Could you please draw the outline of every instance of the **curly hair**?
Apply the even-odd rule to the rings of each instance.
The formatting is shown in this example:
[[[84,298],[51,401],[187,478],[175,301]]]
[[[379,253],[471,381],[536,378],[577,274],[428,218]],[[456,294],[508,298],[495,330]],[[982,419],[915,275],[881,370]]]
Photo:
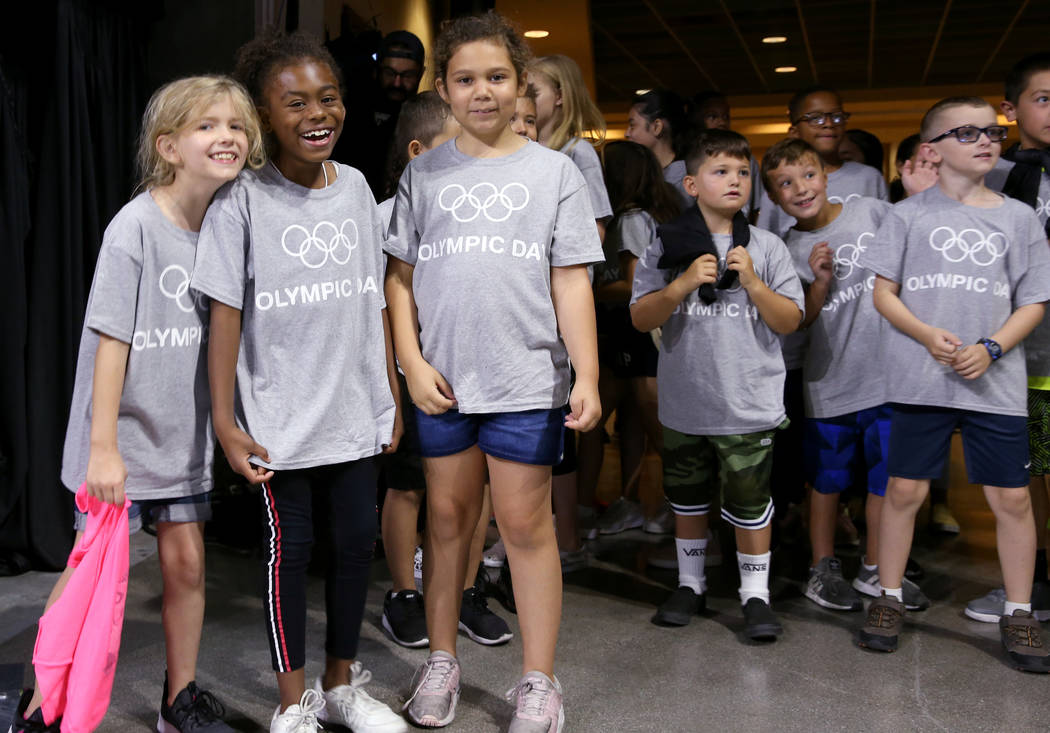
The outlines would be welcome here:
[[[165,135],[174,136],[187,129],[214,104],[227,97],[242,122],[249,146],[245,163],[252,170],[262,166],[266,160],[259,123],[252,101],[243,86],[227,76],[207,75],[179,79],[163,86],[152,95],[143,116],[136,159],[139,176],[137,192],[171,184],[175,180],[176,167],[164,159],[157,150],[157,139]]]
[[[302,31],[286,34],[276,27],[269,27],[259,36],[241,46],[236,53],[233,76],[246,88],[257,106],[263,106],[266,86],[278,70],[305,60],[312,60],[328,65],[342,90],[344,84],[340,67],[323,44],[314,37]]]
[[[513,68],[520,79],[532,57],[531,49],[517,30],[505,17],[493,10],[484,13],[464,16],[443,22],[434,47],[435,69],[435,78],[444,83],[451,58],[462,45],[472,42],[485,40],[494,42],[504,47],[509,55]]]

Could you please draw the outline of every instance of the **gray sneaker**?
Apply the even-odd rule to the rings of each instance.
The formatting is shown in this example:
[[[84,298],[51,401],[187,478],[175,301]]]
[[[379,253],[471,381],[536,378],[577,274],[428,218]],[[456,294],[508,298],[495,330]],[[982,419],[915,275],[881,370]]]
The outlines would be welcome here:
[[[1005,601],[1005,589],[1001,587],[991,591],[984,596],[973,600],[968,603],[964,612],[966,616],[974,620],[987,623],[995,623],[999,621],[1002,615]],[[1042,581],[1033,582],[1031,597],[1032,614],[1035,619],[1041,622],[1050,621],[1050,583]]]
[[[403,708],[411,722],[422,727],[442,727],[451,723],[455,716],[455,710],[460,694],[460,666],[456,658],[444,651],[436,651],[417,669],[412,682],[412,691]]]
[[[559,682],[538,671],[531,671],[525,675],[517,685],[506,693],[506,699],[515,704],[516,708],[508,733],[561,733],[564,727],[563,693]]]
[[[882,591],[877,566],[869,571],[862,562],[859,568],[858,573],[852,584],[853,588],[864,595],[877,598],[882,596]],[[930,601],[914,582],[905,577],[902,581],[902,591],[904,602],[904,607],[909,611],[921,611],[930,607]]]
[[[808,581],[804,595],[819,606],[835,610],[852,611],[860,611],[863,607],[860,597],[843,577],[840,561],[833,557],[826,557],[821,559],[815,567],[810,568]]]
[[[598,532],[603,535],[617,534],[628,530],[641,528],[645,521],[643,512],[639,503],[621,497],[609,507],[605,513],[597,521]]]

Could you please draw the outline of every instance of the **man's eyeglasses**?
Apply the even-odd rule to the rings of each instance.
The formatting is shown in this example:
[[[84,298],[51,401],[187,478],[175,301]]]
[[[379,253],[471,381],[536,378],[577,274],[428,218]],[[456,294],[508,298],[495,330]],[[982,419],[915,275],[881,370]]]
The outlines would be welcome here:
[[[822,126],[829,122],[832,125],[836,126],[844,124],[850,117],[850,113],[840,111],[836,112],[830,112],[810,113],[799,117],[794,124],[805,122],[813,126]]]
[[[390,67],[382,66],[381,73],[385,81],[393,81],[399,79],[410,85],[418,82],[421,76],[421,72],[417,70],[408,70],[399,72]]]
[[[971,125],[966,125],[951,129],[929,140],[928,143],[934,143],[954,135],[955,138],[961,143],[974,143],[978,141],[981,134],[986,134],[991,142],[1001,142],[1007,138],[1008,130],[1007,126],[997,125],[989,126],[983,128]]]

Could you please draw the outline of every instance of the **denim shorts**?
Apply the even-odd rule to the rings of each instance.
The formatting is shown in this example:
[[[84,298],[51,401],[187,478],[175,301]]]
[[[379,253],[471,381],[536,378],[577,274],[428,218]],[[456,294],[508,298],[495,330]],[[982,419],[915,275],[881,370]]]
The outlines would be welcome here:
[[[415,408],[418,430],[420,453],[425,458],[443,457],[462,452],[476,445],[487,455],[526,464],[554,466],[562,460],[566,407],[510,412],[465,414],[453,409],[437,415],[428,415]]]
[[[805,425],[804,446],[808,481],[819,494],[840,494],[852,486],[859,468],[866,472],[868,492],[877,496],[884,496],[888,478],[886,466],[892,410],[884,405],[830,418],[807,418]]]
[[[212,516],[210,491],[183,497],[133,501],[129,509],[129,534],[134,534],[142,528],[142,516],[147,514],[152,524],[163,522],[184,523],[210,520]],[[74,530],[78,532],[86,530],[87,514],[74,509]]]
[[[888,461],[889,476],[910,479],[934,479],[941,476],[949,453],[951,436],[956,428],[960,429],[969,483],[1004,488],[1026,487],[1029,483],[1029,448],[1025,417],[995,414],[950,408],[893,404]]]

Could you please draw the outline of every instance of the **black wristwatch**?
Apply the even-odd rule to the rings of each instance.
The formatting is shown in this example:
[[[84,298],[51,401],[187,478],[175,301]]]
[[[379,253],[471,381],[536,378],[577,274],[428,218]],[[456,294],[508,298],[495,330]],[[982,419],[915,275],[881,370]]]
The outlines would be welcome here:
[[[981,344],[985,346],[993,362],[999,359],[1002,355],[1002,347],[995,341],[988,338],[982,338],[977,341],[977,344]]]

